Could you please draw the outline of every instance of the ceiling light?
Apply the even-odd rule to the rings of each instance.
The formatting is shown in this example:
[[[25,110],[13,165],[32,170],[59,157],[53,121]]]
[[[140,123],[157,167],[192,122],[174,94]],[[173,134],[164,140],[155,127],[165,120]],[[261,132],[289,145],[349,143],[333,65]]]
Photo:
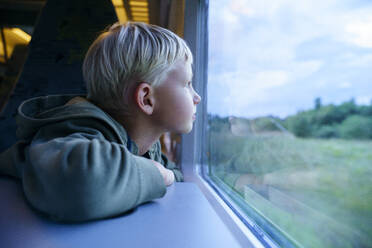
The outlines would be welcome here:
[[[30,42],[31,38],[31,36],[22,30],[18,28],[11,28],[10,30],[19,37],[27,42]]]
[[[137,6],[135,7],[139,6],[146,7],[148,6],[148,3],[147,2],[137,1],[131,1],[128,3],[132,6]]]

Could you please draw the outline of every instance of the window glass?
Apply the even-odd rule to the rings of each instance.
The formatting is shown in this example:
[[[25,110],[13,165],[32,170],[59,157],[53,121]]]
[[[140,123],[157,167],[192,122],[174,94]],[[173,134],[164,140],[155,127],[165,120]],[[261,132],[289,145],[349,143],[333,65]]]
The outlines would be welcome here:
[[[368,247],[372,245],[372,36],[372,1],[362,0],[304,0],[300,1],[288,0],[215,0],[209,2],[208,113],[208,176],[235,201],[260,227],[280,245],[289,245],[309,247]]]

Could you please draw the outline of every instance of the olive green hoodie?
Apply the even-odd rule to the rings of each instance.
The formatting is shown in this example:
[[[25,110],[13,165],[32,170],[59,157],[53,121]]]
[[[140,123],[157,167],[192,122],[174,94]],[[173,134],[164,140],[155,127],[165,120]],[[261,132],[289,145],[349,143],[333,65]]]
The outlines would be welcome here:
[[[160,162],[167,168],[173,171],[177,181],[182,181],[182,174],[161,152],[160,142],[156,142],[143,157],[138,155],[138,149],[135,143],[131,141],[123,127],[106,113],[95,105],[87,101],[70,102],[75,96],[69,95],[32,98],[22,103],[18,110],[17,122],[18,126],[17,132],[18,142],[6,151],[0,155],[0,173],[20,178],[22,183],[26,198],[33,207],[57,220],[66,221],[83,221],[114,216],[125,212],[141,204],[163,196],[167,191],[161,174],[150,159]]]

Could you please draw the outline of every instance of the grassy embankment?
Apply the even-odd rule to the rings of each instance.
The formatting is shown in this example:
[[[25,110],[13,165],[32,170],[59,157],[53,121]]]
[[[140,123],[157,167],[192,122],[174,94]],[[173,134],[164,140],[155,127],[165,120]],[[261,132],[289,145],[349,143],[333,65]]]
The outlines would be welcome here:
[[[287,135],[254,135],[246,137],[238,137],[225,132],[224,134],[218,133],[211,134],[211,158],[212,170],[224,179],[227,172],[241,175],[238,183],[243,185],[233,185],[249,205],[255,209],[299,243],[305,247],[363,247],[372,245],[372,141],[367,141],[332,139],[328,140],[320,139],[302,139]],[[256,189],[265,189],[260,191]]]

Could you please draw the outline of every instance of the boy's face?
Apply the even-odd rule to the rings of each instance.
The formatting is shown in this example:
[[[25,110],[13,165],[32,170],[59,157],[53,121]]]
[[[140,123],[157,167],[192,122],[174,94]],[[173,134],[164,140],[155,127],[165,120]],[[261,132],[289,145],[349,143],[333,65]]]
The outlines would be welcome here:
[[[165,131],[183,133],[187,133],[192,130],[192,126],[196,116],[196,106],[201,100],[200,96],[195,92],[191,83],[192,73],[191,65],[188,61],[180,60],[173,65],[173,66],[159,86],[155,87],[154,94],[156,101],[153,116],[157,125]]]

